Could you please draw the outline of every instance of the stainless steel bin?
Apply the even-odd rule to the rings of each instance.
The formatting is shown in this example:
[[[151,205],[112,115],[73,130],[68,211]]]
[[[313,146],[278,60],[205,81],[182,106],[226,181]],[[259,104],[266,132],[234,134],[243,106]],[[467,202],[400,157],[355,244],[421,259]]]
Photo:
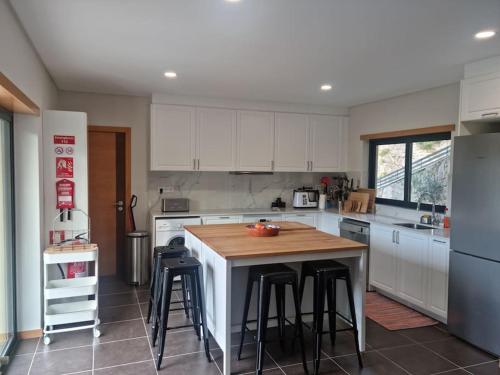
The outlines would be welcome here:
[[[150,260],[149,235],[147,231],[135,231],[127,234],[127,241],[125,265],[126,267],[126,279],[127,283],[135,285],[143,285],[147,283],[149,279],[150,269]]]

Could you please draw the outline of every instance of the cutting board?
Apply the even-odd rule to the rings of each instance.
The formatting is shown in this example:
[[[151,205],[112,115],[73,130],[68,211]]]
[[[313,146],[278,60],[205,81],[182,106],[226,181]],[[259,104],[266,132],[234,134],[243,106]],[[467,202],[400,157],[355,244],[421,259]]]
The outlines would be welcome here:
[[[376,193],[376,189],[360,188],[358,188],[357,191],[359,193],[367,193],[370,195],[370,199],[369,199],[367,211],[368,213],[372,213],[374,212],[375,204]]]
[[[344,205],[344,212],[351,212],[366,213],[367,211],[370,198],[370,194],[367,193],[351,192],[347,200]]]

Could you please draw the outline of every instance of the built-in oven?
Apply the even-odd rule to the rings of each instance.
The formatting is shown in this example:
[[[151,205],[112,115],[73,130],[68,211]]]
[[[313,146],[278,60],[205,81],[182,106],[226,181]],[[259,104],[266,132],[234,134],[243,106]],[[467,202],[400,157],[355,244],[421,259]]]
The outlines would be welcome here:
[[[366,222],[361,221],[347,218],[343,218],[339,225],[340,229],[340,235],[341,237],[350,239],[367,245],[368,248],[366,260],[366,284],[367,290],[370,290],[369,283],[369,257],[370,235],[370,224]]]

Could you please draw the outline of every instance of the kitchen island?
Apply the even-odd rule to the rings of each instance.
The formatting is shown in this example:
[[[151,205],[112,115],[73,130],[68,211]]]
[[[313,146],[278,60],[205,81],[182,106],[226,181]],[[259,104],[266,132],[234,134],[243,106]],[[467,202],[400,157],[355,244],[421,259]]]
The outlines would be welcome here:
[[[231,333],[240,331],[248,267],[254,265],[277,263],[284,263],[299,271],[301,262],[311,260],[334,259],[350,266],[358,325],[360,349],[364,352],[365,344],[365,327],[364,308],[366,277],[366,245],[322,232],[304,224],[293,222],[276,222],[282,229],[277,237],[252,237],[248,235],[244,224],[194,225],[185,227],[185,241],[193,256],[199,259],[203,266],[207,313],[207,327],[224,353],[224,374],[231,374]],[[345,296],[345,286],[338,282],[337,310],[347,317],[348,307]],[[303,313],[312,311],[312,285],[307,283],[302,306]],[[250,310],[249,319],[255,319],[255,295]],[[286,306],[287,317],[294,312],[291,304]],[[288,297],[286,302],[291,302],[292,298]],[[271,306],[270,315],[274,314]]]

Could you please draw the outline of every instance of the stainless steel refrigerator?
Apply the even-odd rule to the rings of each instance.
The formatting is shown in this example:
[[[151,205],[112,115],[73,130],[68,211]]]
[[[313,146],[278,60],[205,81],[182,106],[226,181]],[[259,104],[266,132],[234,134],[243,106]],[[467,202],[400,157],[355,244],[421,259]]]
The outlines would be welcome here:
[[[449,330],[455,335],[490,353],[500,356],[500,133],[458,137],[454,139],[452,194],[452,205],[451,240],[448,319]]]

